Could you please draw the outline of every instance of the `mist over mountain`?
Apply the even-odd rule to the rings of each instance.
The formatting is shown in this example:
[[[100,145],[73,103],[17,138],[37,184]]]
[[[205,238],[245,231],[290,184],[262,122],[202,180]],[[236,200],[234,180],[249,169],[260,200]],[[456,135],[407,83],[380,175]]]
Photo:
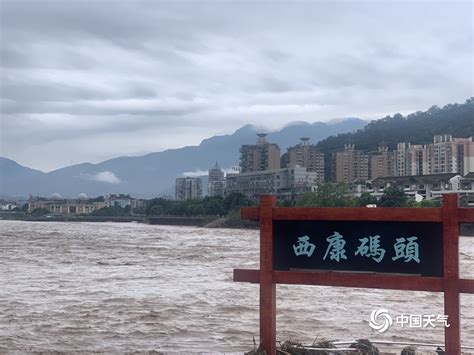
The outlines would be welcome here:
[[[139,197],[153,197],[163,195],[174,195],[174,179],[185,174],[198,176],[206,172],[217,161],[223,169],[231,169],[239,164],[239,149],[242,144],[253,144],[256,140],[256,135],[261,129],[251,125],[246,125],[229,135],[216,136],[203,140],[199,146],[188,146],[177,149],[172,149],[136,157],[119,157],[96,164],[84,163],[61,168],[47,173],[21,166],[12,160],[0,157],[0,195],[13,197],[33,195],[48,196],[57,191],[64,197],[75,197],[80,193],[86,193],[89,197],[114,193],[126,193]],[[327,123],[317,122],[313,123],[295,122],[269,134],[268,141],[279,144],[283,155],[287,147],[297,144],[301,136],[310,137],[313,144],[329,136],[353,131],[363,127],[368,123],[355,117]]]

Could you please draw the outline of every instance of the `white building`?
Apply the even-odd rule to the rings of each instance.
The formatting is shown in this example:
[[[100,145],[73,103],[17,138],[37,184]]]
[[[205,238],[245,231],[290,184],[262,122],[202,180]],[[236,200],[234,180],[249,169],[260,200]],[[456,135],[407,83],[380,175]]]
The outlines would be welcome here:
[[[198,199],[202,198],[202,182],[201,178],[194,177],[182,177],[180,178],[176,178],[175,193],[175,199],[179,201],[183,201],[191,199]]]
[[[132,202],[132,198],[128,195],[122,194],[110,194],[106,199],[106,204],[108,207],[112,207],[116,206],[119,207],[124,208],[128,206],[131,206]]]
[[[16,204],[11,203],[8,203],[4,204],[0,204],[0,210],[3,211],[11,211],[18,207]]]
[[[223,197],[225,193],[226,180],[225,179],[224,172],[219,166],[217,162],[216,162],[215,166],[209,170],[208,175],[208,194],[210,197],[219,196]]]
[[[245,173],[227,174],[226,178],[227,184],[226,193],[239,192],[254,200],[258,199],[261,194],[275,194],[280,199],[292,199],[297,195],[304,192],[311,191],[312,187],[318,185],[318,173],[314,172],[308,172],[305,167],[296,166],[293,168],[287,168]]]
[[[358,192],[369,192],[375,196],[380,197],[383,193],[385,189],[391,186],[395,186],[403,190],[409,196],[414,198],[417,194],[426,199],[441,199],[443,194],[450,193],[458,193],[461,197],[465,197],[474,201],[474,176],[469,176],[462,177],[460,174],[452,173],[432,175],[397,177],[385,177],[379,178],[373,181],[371,186],[365,186],[360,185]]]

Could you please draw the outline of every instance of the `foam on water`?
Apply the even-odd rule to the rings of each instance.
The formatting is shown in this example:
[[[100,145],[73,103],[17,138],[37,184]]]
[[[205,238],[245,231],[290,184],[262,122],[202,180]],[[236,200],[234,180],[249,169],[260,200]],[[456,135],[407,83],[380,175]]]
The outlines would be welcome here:
[[[167,351],[234,351],[251,349],[254,335],[258,340],[258,285],[232,282],[232,268],[258,268],[258,231],[215,229],[150,225],[131,223],[65,223],[0,221],[0,351],[102,351],[113,352],[154,350]],[[277,289],[277,316],[278,338],[284,340],[291,338],[308,343],[319,337],[342,340],[350,340],[362,337],[395,341],[443,342],[443,329],[404,329],[397,327],[381,335],[368,326],[369,313],[376,308],[387,308],[395,313],[443,314],[443,295],[432,293],[279,285]],[[474,332],[474,295],[462,295],[462,329],[463,345],[471,345]],[[474,278],[474,238],[461,238],[461,272],[463,277]]]

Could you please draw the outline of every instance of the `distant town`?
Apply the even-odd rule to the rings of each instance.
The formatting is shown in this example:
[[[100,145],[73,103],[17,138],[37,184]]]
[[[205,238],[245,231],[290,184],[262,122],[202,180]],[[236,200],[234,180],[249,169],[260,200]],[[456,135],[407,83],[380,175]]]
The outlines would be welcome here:
[[[376,197],[381,196],[386,188],[392,186],[398,187],[411,197],[417,195],[425,199],[439,199],[445,192],[457,192],[471,201],[474,197],[474,143],[472,138],[454,138],[448,134],[433,136],[433,144],[421,145],[403,142],[397,144],[397,149],[392,151],[382,144],[376,152],[366,152],[356,149],[355,144],[347,143],[342,151],[335,152],[328,158],[316,146],[309,143],[309,137],[302,138],[300,143],[287,149],[286,160],[282,159],[279,145],[267,141],[266,134],[259,134],[255,145],[242,145],[240,149],[240,172],[226,174],[217,164],[208,171],[208,196],[222,196],[234,192],[241,193],[251,200],[256,200],[260,194],[273,193],[280,200],[295,200],[302,193],[315,191],[326,179],[326,165],[328,161],[332,164],[330,181],[348,184],[350,191],[357,196],[367,192]],[[198,199],[202,197],[202,180],[198,177],[177,177],[175,200]]]
[[[64,198],[59,194],[55,193],[50,198],[34,196],[30,196],[27,200],[7,201],[0,201],[0,212],[20,212],[27,213],[33,216],[42,216],[47,215],[51,216],[72,215],[88,215],[93,214],[97,216],[109,216],[140,215],[144,213],[146,200],[134,198],[126,194],[115,194],[93,198],[89,198],[86,194],[80,194],[76,199]]]
[[[360,150],[352,143],[345,144],[344,149],[327,156],[313,145],[307,137],[302,137],[299,144],[288,148],[286,154],[282,157],[279,145],[267,141],[267,134],[257,134],[256,144],[242,145],[240,149],[240,162],[238,171],[226,174],[217,162],[208,170],[208,189],[207,198],[225,198],[231,196],[230,200],[245,198],[246,203],[255,203],[261,194],[275,194],[279,201],[292,205],[305,193],[316,193],[320,187],[326,184],[344,184],[353,198],[370,195],[375,203],[389,187],[399,189],[410,199],[420,201],[425,200],[439,201],[444,193],[457,192],[467,205],[474,205],[474,143],[472,138],[455,138],[448,134],[434,136],[431,144],[423,145],[401,142],[397,144],[397,149],[391,151],[382,143],[376,152],[367,152]],[[114,194],[92,198],[82,193],[75,199],[63,198],[56,192],[50,197],[31,196],[26,200],[7,201],[0,199],[0,211],[5,213],[12,212],[21,212],[36,216],[83,215],[106,216],[138,216],[146,214],[147,200],[136,198],[126,194]],[[177,202],[196,201],[203,199],[203,182],[201,177],[177,177],[175,184],[175,196],[163,196],[158,199]],[[228,209],[217,209],[215,214],[228,213]],[[328,175],[327,164],[331,165]]]

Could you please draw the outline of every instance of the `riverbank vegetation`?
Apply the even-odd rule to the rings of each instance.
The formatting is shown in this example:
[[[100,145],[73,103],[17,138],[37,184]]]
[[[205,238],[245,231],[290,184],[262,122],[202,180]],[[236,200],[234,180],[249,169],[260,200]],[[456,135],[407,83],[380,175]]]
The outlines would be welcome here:
[[[131,214],[131,206],[129,205],[124,207],[117,206],[113,206],[105,207],[91,213],[92,216],[130,216]]]
[[[145,207],[139,209],[128,206],[123,207],[117,206],[104,207],[91,213],[90,216],[97,217],[124,217],[131,216],[154,217],[215,217],[214,227],[247,227],[240,217],[239,211],[241,207],[258,205],[258,201],[252,201],[243,194],[234,192],[224,197],[206,197],[202,199],[197,199],[182,201],[178,201],[162,198],[155,198],[147,201]],[[314,192],[307,192],[300,195],[294,200],[285,200],[276,202],[278,207],[362,207],[370,206],[383,207],[441,207],[442,203],[441,199],[416,201],[408,196],[402,189],[393,186],[386,188],[381,196],[377,197],[365,192],[358,196],[350,189],[350,185],[343,183],[328,182],[319,184]],[[26,207],[13,212],[20,212],[27,216],[38,217],[47,216],[51,214],[47,209],[38,208],[27,214],[27,204]],[[468,207],[467,201],[460,197],[460,207]]]
[[[375,205],[379,207],[441,207],[441,200],[424,200],[420,202],[416,202],[408,197],[402,190],[396,187],[390,187],[385,190],[382,196],[378,198],[368,193],[363,193],[357,197],[350,190],[348,184],[342,183],[329,183],[319,184],[317,189],[313,192],[308,192],[301,195],[294,201],[278,201],[278,207],[364,207],[368,205]],[[241,207],[256,205],[258,201],[251,201],[244,194],[234,192],[224,197],[207,197],[200,199],[181,201],[177,201],[161,198],[156,198],[148,201],[145,210],[146,216],[197,216],[236,217]]]
[[[377,355],[382,353],[369,339],[359,339],[344,348],[335,345],[333,341],[316,338],[311,345],[306,345],[292,340],[288,340],[280,343],[277,349],[277,354],[290,355],[348,355],[352,354],[367,355]],[[390,354],[411,355],[417,354],[417,347],[408,345],[401,350],[395,350],[398,352],[390,352]],[[254,348],[244,355],[264,355],[267,353],[260,347],[262,346],[256,347],[255,337],[254,340]],[[435,351],[439,354],[444,354],[444,352],[438,348],[439,349]]]
[[[360,339],[349,345],[347,350],[342,349],[337,347],[334,342],[323,339],[315,339],[311,345],[304,345],[301,343],[291,340],[280,343],[276,353],[288,355],[343,355],[354,354],[354,350],[356,350],[355,354],[372,355],[376,355],[380,354],[379,349],[367,339]],[[244,355],[264,355],[267,353],[259,347],[257,347],[254,338],[254,349]],[[403,349],[402,355],[411,355],[411,353],[405,353]],[[348,351],[350,349],[353,351]]]
[[[301,207],[364,207],[368,205],[375,205],[378,207],[440,207],[442,203],[441,200],[425,200],[417,202],[409,198],[402,189],[395,187],[386,188],[382,196],[378,198],[366,192],[357,197],[350,190],[348,185],[344,183],[324,183],[319,185],[315,192],[310,192],[301,194],[294,205]],[[461,199],[461,205],[466,205],[466,202]]]
[[[177,201],[160,198],[156,198],[148,201],[145,210],[146,216],[213,216],[220,217],[225,216],[234,211],[238,210],[242,207],[252,205],[252,202],[244,195],[240,193],[232,193],[223,198],[219,196],[213,197],[207,197],[200,199],[181,201]]]

